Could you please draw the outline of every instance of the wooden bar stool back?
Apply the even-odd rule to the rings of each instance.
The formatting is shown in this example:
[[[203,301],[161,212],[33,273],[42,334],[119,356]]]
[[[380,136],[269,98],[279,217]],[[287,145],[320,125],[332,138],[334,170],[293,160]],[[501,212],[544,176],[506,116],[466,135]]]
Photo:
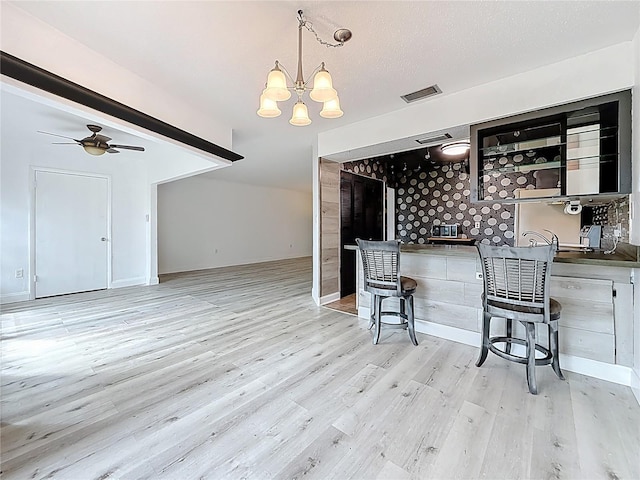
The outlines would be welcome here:
[[[526,365],[527,380],[530,393],[537,394],[535,366],[551,364],[554,371],[560,379],[564,379],[559,363],[558,346],[558,321],[560,317],[561,304],[549,296],[551,266],[555,253],[555,245],[528,247],[491,246],[483,244],[477,244],[482,264],[484,285],[483,308],[482,347],[476,366],[480,367],[486,361],[488,350],[505,359]],[[493,317],[506,318],[506,336],[490,336],[490,322]],[[536,324],[547,324],[549,349],[536,343]],[[526,329],[526,339],[515,338],[512,334],[512,320],[519,321]],[[523,345],[526,351],[525,355],[518,355],[511,353],[512,344]],[[542,358],[535,358],[536,350],[542,354]],[[504,344],[504,349],[500,349],[496,344]]]
[[[414,345],[419,345],[415,335],[413,294],[417,287],[417,282],[412,278],[400,276],[400,241],[371,241],[356,239],[361,255],[364,274],[364,289],[371,294],[371,307],[370,328],[375,327],[373,338],[373,345],[378,344],[382,324],[408,329],[409,337]],[[399,298],[400,306],[400,311],[382,311],[382,300],[392,297]],[[399,316],[403,321],[399,324],[385,323],[380,318],[384,316]]]

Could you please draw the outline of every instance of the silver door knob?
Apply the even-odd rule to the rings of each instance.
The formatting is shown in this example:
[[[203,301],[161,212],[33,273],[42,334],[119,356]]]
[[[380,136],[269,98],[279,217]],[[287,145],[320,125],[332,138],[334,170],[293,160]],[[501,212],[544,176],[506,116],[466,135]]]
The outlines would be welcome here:
[[[107,240],[107,238],[105,237],[101,237],[101,241],[106,242]]]

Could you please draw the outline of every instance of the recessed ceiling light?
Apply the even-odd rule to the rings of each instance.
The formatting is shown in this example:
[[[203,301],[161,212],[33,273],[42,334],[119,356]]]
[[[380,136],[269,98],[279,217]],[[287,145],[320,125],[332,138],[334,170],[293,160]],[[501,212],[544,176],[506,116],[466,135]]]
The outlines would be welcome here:
[[[455,142],[443,145],[442,144],[441,150],[443,154],[452,156],[456,155],[460,155],[466,153],[470,149],[470,145],[469,141],[458,141],[460,142]]]

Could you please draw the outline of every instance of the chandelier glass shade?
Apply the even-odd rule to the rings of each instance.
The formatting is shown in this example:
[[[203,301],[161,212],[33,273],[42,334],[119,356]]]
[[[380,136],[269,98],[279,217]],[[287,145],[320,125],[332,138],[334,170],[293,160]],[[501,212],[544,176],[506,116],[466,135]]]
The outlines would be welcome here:
[[[303,27],[314,33],[318,41],[325,46],[338,47],[351,38],[351,31],[344,29],[339,30],[333,35],[338,44],[327,43],[321,40],[311,25],[303,15],[302,10],[298,10],[298,56],[297,75],[295,81],[277,60],[274,68],[269,72],[265,88],[260,97],[260,106],[256,113],[260,116],[266,118],[273,118],[282,114],[276,102],[288,100],[292,96],[291,91],[295,92],[298,98],[293,108],[293,112],[289,123],[296,126],[305,126],[311,123],[308,113],[308,109],[303,100],[303,95],[308,92],[311,99],[324,105],[320,114],[324,118],[338,118],[342,116],[343,112],[340,107],[337,91],[333,87],[333,81],[323,62],[313,71],[313,89],[308,86],[309,82],[304,80],[302,69],[302,31]]]
[[[276,102],[279,101],[286,101],[291,97],[291,93],[287,88],[286,78],[285,75],[279,67],[279,63],[276,61],[275,67],[269,72],[266,89],[263,92],[266,99]]]
[[[257,112],[259,116],[266,118],[273,118],[278,116],[281,114],[281,110],[278,107],[277,102],[266,97],[265,90],[260,97],[260,107]]]
[[[299,99],[294,106],[292,116],[289,122],[291,125],[298,126],[303,126],[310,125],[311,121],[308,115],[308,110],[306,105]]]
[[[319,114],[324,118],[338,118],[342,116],[344,112],[340,108],[339,98],[336,96],[333,100],[329,100],[323,103],[323,108]]]

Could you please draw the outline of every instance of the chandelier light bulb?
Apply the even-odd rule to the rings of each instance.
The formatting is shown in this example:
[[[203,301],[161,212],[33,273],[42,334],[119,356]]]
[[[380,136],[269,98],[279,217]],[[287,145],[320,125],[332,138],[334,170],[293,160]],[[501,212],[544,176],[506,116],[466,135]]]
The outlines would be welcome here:
[[[279,67],[277,60],[275,67],[269,72],[267,82],[266,88],[263,93],[268,100],[277,101],[286,101],[291,97],[291,93],[287,88],[285,75]]]
[[[292,116],[289,122],[291,125],[298,126],[303,126],[310,125],[311,121],[308,115],[308,110],[306,105],[299,99],[294,106]]]
[[[340,107],[339,99],[337,95],[334,99],[327,101],[323,103],[323,108],[319,114],[324,118],[338,118],[342,116],[343,112]]]
[[[337,91],[333,88],[331,75],[324,67],[323,63],[321,68],[314,77],[314,85],[310,95],[311,99],[317,102],[326,102],[337,97]]]
[[[260,98],[260,107],[257,111],[258,115],[264,118],[274,118],[280,115],[281,111],[278,107],[277,102],[274,101],[266,97],[264,90]]]

